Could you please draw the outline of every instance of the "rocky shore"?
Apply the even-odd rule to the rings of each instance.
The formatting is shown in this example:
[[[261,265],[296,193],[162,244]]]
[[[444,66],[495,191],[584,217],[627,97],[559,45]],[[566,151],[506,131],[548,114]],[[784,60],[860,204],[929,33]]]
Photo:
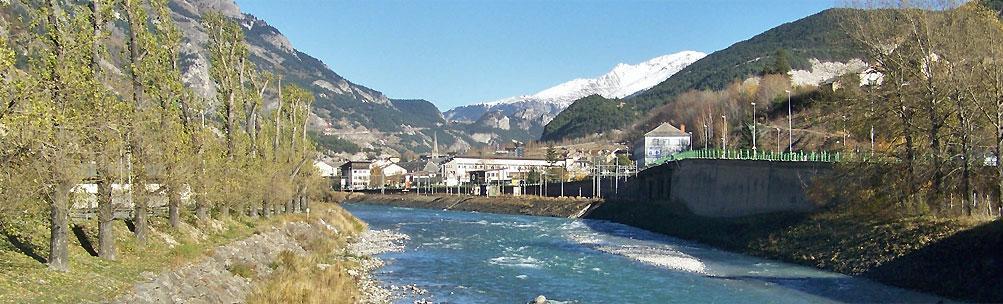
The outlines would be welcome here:
[[[386,286],[373,278],[373,271],[384,266],[384,262],[375,256],[382,253],[403,251],[405,242],[411,238],[407,235],[388,230],[367,230],[356,238],[347,248],[349,259],[358,263],[359,267],[348,271],[351,276],[357,280],[362,298],[360,303],[367,304],[387,304],[399,299],[423,296],[428,292],[412,285],[407,288],[391,285]],[[414,301],[418,303],[418,298]]]
[[[484,212],[493,213],[575,218],[583,216],[588,210],[598,205],[602,202],[594,199],[566,197],[560,198],[530,196],[501,196],[493,197],[439,194],[429,195],[405,194],[382,194],[342,193],[338,201],[416,208]]]

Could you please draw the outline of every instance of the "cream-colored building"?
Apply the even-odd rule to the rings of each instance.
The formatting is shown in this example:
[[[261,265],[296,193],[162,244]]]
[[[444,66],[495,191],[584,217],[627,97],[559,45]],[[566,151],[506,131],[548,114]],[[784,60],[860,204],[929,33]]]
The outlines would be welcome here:
[[[510,179],[514,176],[533,171],[542,172],[549,168],[560,167],[564,167],[566,162],[562,159],[551,163],[544,159],[500,157],[491,157],[459,156],[444,162],[440,165],[440,171],[443,176],[443,183],[449,186],[466,183],[470,183],[470,172],[477,171],[483,171],[490,172],[487,177],[488,182],[504,180]]]

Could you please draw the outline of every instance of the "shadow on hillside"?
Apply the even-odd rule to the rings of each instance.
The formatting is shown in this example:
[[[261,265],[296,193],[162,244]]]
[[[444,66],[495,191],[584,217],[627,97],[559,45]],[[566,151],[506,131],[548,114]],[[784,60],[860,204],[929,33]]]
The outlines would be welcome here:
[[[40,263],[46,263],[46,259],[36,252],[34,247],[31,244],[23,242],[20,238],[12,234],[6,234],[5,232],[4,236],[9,243],[18,251],[39,262]]]
[[[87,235],[82,226],[78,225],[73,225],[72,230],[73,233],[81,245],[82,248],[86,250],[88,254],[92,256],[97,257],[98,255],[90,239]]]
[[[885,263],[868,271],[863,275],[902,287],[926,290],[935,290],[949,297],[979,302],[1003,302],[1003,221],[998,220],[963,231]]]

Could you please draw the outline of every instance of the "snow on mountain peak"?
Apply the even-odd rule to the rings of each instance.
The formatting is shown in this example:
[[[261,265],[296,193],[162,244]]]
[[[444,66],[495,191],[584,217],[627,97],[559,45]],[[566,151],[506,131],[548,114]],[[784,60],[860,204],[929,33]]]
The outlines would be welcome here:
[[[482,104],[487,105],[493,105],[532,101],[558,104],[565,107],[575,100],[589,95],[598,94],[607,98],[622,98],[652,87],[663,81],[692,63],[704,57],[705,53],[693,51],[684,51],[676,53],[657,57],[638,64],[618,64],[609,72],[596,78],[581,78],[572,80],[541,91],[532,95],[507,98]]]

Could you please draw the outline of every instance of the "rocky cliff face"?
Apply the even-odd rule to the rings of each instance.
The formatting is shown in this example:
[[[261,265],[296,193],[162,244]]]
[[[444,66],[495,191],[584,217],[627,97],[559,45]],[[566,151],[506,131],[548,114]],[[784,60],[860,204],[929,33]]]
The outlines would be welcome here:
[[[394,152],[431,150],[432,134],[438,134],[440,142],[458,143],[458,147],[470,147],[469,138],[455,132],[446,132],[443,118],[436,107],[427,101],[394,101],[380,92],[352,82],[337,74],[323,62],[296,49],[288,39],[277,29],[252,15],[243,13],[233,0],[172,0],[169,4],[175,20],[185,35],[182,63],[184,80],[198,92],[210,100],[214,98],[215,89],[208,73],[209,63],[206,48],[207,35],[200,23],[202,14],[218,11],[235,20],[243,27],[252,62],[260,69],[281,75],[284,83],[295,83],[311,91],[316,97],[311,124],[315,130],[350,140],[365,148]],[[271,107],[271,100],[266,100],[266,107]]]

